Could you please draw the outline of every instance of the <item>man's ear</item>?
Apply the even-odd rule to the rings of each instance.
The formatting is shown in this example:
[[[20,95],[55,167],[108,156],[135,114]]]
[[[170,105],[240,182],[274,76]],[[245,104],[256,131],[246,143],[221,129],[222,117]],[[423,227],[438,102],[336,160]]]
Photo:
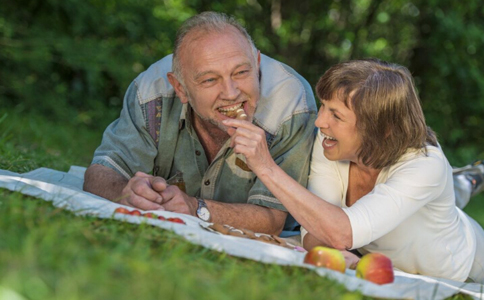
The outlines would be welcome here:
[[[260,50],[257,50],[257,66],[260,68],[261,55]]]
[[[176,77],[173,72],[168,72],[170,73],[167,73],[168,80],[175,90],[176,93],[180,100],[182,104],[188,103],[188,98],[187,93],[185,89],[181,83]]]

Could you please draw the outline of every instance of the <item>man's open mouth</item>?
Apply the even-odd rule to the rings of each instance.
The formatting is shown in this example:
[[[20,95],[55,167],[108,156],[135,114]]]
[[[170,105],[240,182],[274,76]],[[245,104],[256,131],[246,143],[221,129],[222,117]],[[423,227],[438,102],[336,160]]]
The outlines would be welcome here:
[[[230,118],[236,118],[238,114],[242,113],[242,111],[245,115],[245,113],[243,109],[244,102],[242,102],[237,104],[229,106],[226,106],[218,108],[218,111],[224,115]]]

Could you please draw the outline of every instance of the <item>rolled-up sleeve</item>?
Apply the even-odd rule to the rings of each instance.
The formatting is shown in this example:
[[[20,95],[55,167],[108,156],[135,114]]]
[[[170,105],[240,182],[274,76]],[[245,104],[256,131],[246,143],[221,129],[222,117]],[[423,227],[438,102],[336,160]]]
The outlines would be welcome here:
[[[152,172],[154,165],[154,160],[157,154],[157,148],[153,139],[150,135],[146,127],[146,122],[137,95],[137,89],[136,82],[133,82],[126,92],[120,117],[108,126],[103,135],[102,142],[95,152],[92,164],[100,164],[111,168],[119,173],[128,179],[132,177],[136,171],[141,171],[148,173]]]

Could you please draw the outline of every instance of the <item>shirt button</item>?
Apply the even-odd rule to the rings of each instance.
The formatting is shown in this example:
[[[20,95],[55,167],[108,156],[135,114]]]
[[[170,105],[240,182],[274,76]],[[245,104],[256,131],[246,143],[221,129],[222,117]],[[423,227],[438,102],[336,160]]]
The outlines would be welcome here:
[[[196,150],[195,153],[197,156],[200,156],[201,152],[198,150]]]
[[[210,180],[207,180],[203,183],[207,186],[210,185]]]

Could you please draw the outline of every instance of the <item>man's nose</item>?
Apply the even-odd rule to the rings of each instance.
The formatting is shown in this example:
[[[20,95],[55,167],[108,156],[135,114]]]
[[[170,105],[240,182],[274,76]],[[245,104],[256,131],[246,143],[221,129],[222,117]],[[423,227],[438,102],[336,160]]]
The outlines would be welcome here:
[[[227,80],[224,81],[224,82],[222,94],[222,98],[228,100],[232,100],[237,99],[240,93],[237,82],[231,79]]]

